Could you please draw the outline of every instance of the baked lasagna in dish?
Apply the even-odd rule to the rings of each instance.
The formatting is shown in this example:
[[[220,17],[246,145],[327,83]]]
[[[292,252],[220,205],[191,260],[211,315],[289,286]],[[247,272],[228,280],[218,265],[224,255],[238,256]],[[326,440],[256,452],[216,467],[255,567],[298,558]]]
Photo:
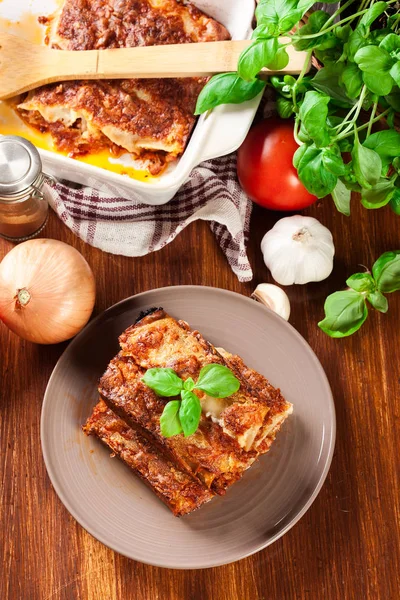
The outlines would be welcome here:
[[[107,149],[117,156],[125,152],[142,161],[153,175],[160,174],[170,162],[175,161],[183,152],[195,122],[194,111],[197,98],[206,80],[202,78],[164,79],[77,81],[46,85],[31,92],[18,103],[17,111],[27,124],[43,132],[51,132],[56,148],[74,157]],[[40,19],[47,28],[46,43],[54,48],[64,50],[87,50],[225,40],[229,39],[229,33],[221,24],[206,15],[187,0],[65,0],[58,11],[50,17]]]
[[[84,428],[85,433],[95,435],[147,482],[176,515],[184,515],[199,507],[217,494],[222,496],[232,484],[238,481],[259,456],[267,452],[282,424],[292,411],[292,405],[261,375],[245,365],[242,359],[212,345],[197,331],[191,330],[188,324],[170,317],[163,309],[153,309],[119,337],[120,351],[111,361],[99,384],[100,401]],[[201,369],[210,363],[228,367],[240,383],[239,391],[224,399],[213,398],[199,390],[194,390],[201,403],[202,412],[197,430],[186,438],[181,434],[166,438],[161,433],[160,418],[168,400],[158,395],[144,383],[143,378],[149,368],[171,368],[184,381],[189,378],[197,380]]]

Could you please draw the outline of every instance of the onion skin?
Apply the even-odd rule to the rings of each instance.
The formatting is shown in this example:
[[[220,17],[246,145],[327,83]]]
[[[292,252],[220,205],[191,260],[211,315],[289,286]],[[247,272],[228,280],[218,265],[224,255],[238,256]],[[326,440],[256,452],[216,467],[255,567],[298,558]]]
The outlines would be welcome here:
[[[95,301],[95,280],[90,267],[81,254],[71,246],[57,240],[35,239],[23,243],[13,248],[4,258],[0,264],[0,319],[12,331],[20,337],[28,341],[40,344],[55,344],[72,338],[86,325],[92,313]]]

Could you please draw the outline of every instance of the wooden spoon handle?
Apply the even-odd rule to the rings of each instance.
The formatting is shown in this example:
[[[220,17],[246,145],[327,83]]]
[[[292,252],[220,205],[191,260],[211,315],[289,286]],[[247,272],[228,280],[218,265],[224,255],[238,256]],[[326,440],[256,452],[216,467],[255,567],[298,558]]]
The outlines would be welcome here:
[[[35,45],[6,34],[0,34],[0,100],[28,91],[41,85],[60,81],[86,79],[90,80],[103,79],[147,78],[193,77],[208,76],[218,73],[235,71],[240,54],[252,41],[230,41],[139,47],[120,49],[81,51],[72,51],[54,50],[41,46]],[[291,48],[287,48],[290,58],[289,64],[280,72],[296,74],[301,71],[307,56],[305,52],[297,52]],[[265,70],[268,74],[277,72]]]
[[[229,41],[142,47],[89,51],[50,51],[53,57],[52,73],[47,75],[54,81],[59,81],[63,79],[86,79],[152,78],[191,77],[209,76],[218,73],[236,71],[239,57],[242,51],[250,45],[249,39],[242,41]],[[296,73],[300,72],[304,64],[306,53],[291,50],[289,64],[282,72],[289,73]]]
[[[150,78],[208,76],[219,73],[236,71],[239,57],[242,51],[250,45],[249,39],[242,41],[230,41],[199,43],[182,45],[170,45],[99,51],[99,58],[96,73],[97,77]],[[284,72],[296,73],[301,71],[305,61],[306,54],[293,51],[290,57],[290,62]]]

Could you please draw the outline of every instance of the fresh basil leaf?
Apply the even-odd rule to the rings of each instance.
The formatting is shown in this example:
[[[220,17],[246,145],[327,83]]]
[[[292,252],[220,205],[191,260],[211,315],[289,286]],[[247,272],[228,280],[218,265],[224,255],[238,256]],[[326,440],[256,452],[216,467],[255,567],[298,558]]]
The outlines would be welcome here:
[[[284,47],[279,47],[275,55],[275,57],[271,62],[266,65],[269,70],[274,71],[279,71],[284,69],[288,64],[290,59],[288,53]]]
[[[397,87],[391,93],[385,96],[385,99],[388,103],[396,112],[400,112],[400,91]]]
[[[183,388],[183,381],[178,376],[172,368],[152,368],[147,370],[142,380],[147,386],[161,396],[168,397],[177,396]]]
[[[178,399],[167,403],[160,418],[160,427],[161,433],[164,437],[168,438],[182,433],[183,429],[179,417],[179,411],[181,403]]]
[[[368,30],[366,26],[360,23],[350,35],[348,41],[345,46],[346,52],[348,59],[353,61],[356,54],[361,48],[366,47],[369,43],[367,39],[368,34]]]
[[[183,385],[183,389],[187,391],[191,391],[194,389],[195,385],[194,379],[190,377],[184,381]]]
[[[386,252],[380,256],[378,260],[374,263],[372,270],[373,277],[374,277],[380,292],[389,293],[400,290],[400,250]]]
[[[251,39],[257,39],[268,38],[273,37],[278,35],[279,31],[277,26],[272,23],[267,22],[257,26],[254,30],[252,34]]]
[[[305,11],[306,13],[313,5],[315,3],[309,0],[299,0],[297,4],[297,8],[301,11],[304,16]],[[328,3],[334,2],[336,0],[328,0],[327,4]]]
[[[342,26],[339,25],[334,29],[336,37],[344,43],[348,41],[350,36],[353,31],[350,25],[348,24]]]
[[[179,418],[185,437],[192,435],[198,428],[202,410],[199,398],[191,391],[183,390],[181,393],[182,400],[179,411]]]
[[[368,294],[367,298],[368,300],[375,309],[385,314],[388,310],[388,303],[387,299],[379,290],[375,290],[375,291]]]
[[[356,133],[354,141],[354,146],[351,154],[352,156],[354,173],[359,184],[367,189],[377,184],[380,178],[382,169],[382,162],[380,156],[374,151],[361,145]]]
[[[361,192],[361,187],[358,183],[356,177],[354,173],[353,165],[352,161],[345,165],[346,169],[346,171],[345,175],[343,179],[349,189],[353,191]]]
[[[352,63],[348,63],[345,67],[341,73],[340,80],[343,84],[346,90],[347,96],[352,99],[355,99],[359,97],[363,84],[363,80],[362,73],[356,64]]]
[[[330,32],[320,37],[320,41],[316,47],[315,45],[315,49],[324,52],[328,52],[332,54],[332,58],[336,52],[340,52],[342,47],[340,42],[333,32]]]
[[[353,334],[360,328],[365,321],[368,315],[368,311],[363,294],[357,292],[352,290],[347,290],[333,293],[326,299],[324,307],[325,313],[325,318],[317,324],[325,333],[334,338],[342,338]]]
[[[394,110],[392,109],[391,108],[389,112],[386,116],[386,120],[387,124],[391,129],[395,129],[395,120],[396,114]]]
[[[300,128],[297,134],[298,140],[303,143],[309,144],[313,143],[313,141],[306,130],[301,121],[300,124]]]
[[[346,284],[356,292],[367,292],[369,293],[375,291],[376,287],[376,284],[371,274],[369,273],[356,273],[351,276],[346,280]]]
[[[347,188],[346,184],[339,179],[338,178],[336,186],[331,193],[335,204],[338,211],[347,216],[351,215],[350,214],[351,190]]]
[[[258,5],[255,13],[258,24],[269,23],[276,25],[279,25],[279,31],[281,31],[281,25],[282,19],[291,14],[297,9],[297,0],[261,0]]]
[[[389,34],[385,36],[383,40],[380,42],[379,46],[385,50],[390,54],[393,52],[396,53],[399,49],[400,51],[400,40],[399,36],[393,33],[389,33]]]
[[[336,63],[341,59],[342,53],[340,48],[330,48],[326,50],[321,50],[318,48],[314,48],[313,53],[319,62],[326,66],[329,66]]]
[[[339,147],[335,145],[323,150],[322,158],[323,164],[327,170],[337,176],[342,176],[345,174],[346,170]]]
[[[256,79],[250,82],[245,81],[234,73],[224,73],[215,76],[210,80],[202,90],[198,98],[195,113],[197,115],[201,114],[221,104],[238,104],[253,99],[262,92],[265,87],[266,82]]]
[[[314,4],[315,3],[309,0],[298,0],[297,6],[300,11],[301,11],[303,16]],[[336,4],[338,0],[328,0],[323,4]]]
[[[319,91],[341,102],[346,106],[350,106],[355,103],[348,99],[348,97],[344,88],[341,86],[340,82],[343,72],[343,65],[339,63],[340,64],[331,65],[324,67],[317,72],[311,82],[312,86]]]
[[[351,137],[350,136],[337,141],[337,143],[342,153],[351,153],[352,149],[353,149],[353,145],[351,141]]]
[[[389,129],[376,132],[372,134],[364,141],[363,146],[372,150],[379,154],[384,165],[392,163],[392,159],[400,156],[400,133],[394,130]]]
[[[268,23],[276,25],[280,33],[289,32],[299,21],[306,11],[310,9],[313,4],[313,0],[260,0],[256,9],[257,24]]]
[[[385,96],[389,94],[392,90],[394,82],[392,77],[389,72],[381,71],[376,71],[375,73],[369,72],[365,72],[362,74],[363,82],[367,87],[369,91],[380,96]]]
[[[249,81],[253,80],[258,73],[269,63],[272,62],[278,49],[278,40],[275,38],[256,40],[241,53],[238,64],[238,73],[241,78]]]
[[[400,87],[400,60],[394,64],[390,70],[390,74],[396,84],[396,85]]]
[[[377,72],[385,71],[389,71],[393,63],[392,59],[387,51],[380,47],[371,45],[371,46],[364,47],[357,51],[354,58],[360,69],[364,72],[370,73],[376,76]]]
[[[398,12],[387,17],[386,27],[390,30],[394,29],[398,24],[399,20],[399,17]]]
[[[207,394],[215,398],[224,398],[229,396],[238,391],[240,384],[239,380],[235,376],[229,368],[223,365],[215,364],[210,364],[201,369],[197,383],[195,384],[195,388],[203,391]]]
[[[299,115],[301,122],[301,128],[314,142],[317,147],[323,147],[329,145],[330,137],[326,124],[328,112],[329,97],[318,92],[314,91],[308,91],[305,95],[299,111]]]
[[[308,148],[307,144],[302,144],[302,145],[298,147],[294,154],[293,159],[293,165],[297,170],[299,167],[300,163],[303,156],[306,152]]]
[[[347,186],[349,190],[359,193],[361,193],[362,189],[360,185],[357,183],[351,182],[353,181],[348,182],[346,178],[344,178]]]
[[[362,17],[360,21],[360,24],[366,27],[370,27],[373,22],[382,14],[383,14],[388,6],[386,2],[381,1],[377,2],[370,7]]]
[[[282,92],[285,85],[284,81],[282,77],[278,75],[272,75],[269,79],[270,84],[274,87],[273,88],[281,92]]]
[[[334,128],[342,124],[343,120],[343,117],[338,116],[334,114],[328,114],[327,121],[328,127],[330,128]],[[338,144],[334,144],[337,145],[338,148]]]
[[[278,114],[281,118],[288,118],[292,115],[294,111],[293,107],[293,103],[292,101],[281,96],[278,96],[276,100],[276,107]]]
[[[376,185],[369,189],[362,189],[361,194],[361,201],[364,207],[371,209],[377,209],[382,207],[389,203],[393,196],[395,191],[395,189],[393,181],[385,179],[381,179]]]
[[[289,86],[292,88],[293,86],[297,85],[297,79],[291,75],[284,75],[283,80],[284,84]]]
[[[281,33],[285,33],[290,32],[293,27],[299,22],[302,17],[302,11],[298,10],[295,10],[280,19],[279,24],[279,29]]]
[[[317,10],[310,15],[306,24],[297,31],[297,36],[299,39],[293,44],[296,50],[301,51],[313,48],[321,42],[321,38],[326,36],[318,36],[314,38],[310,38],[302,39],[303,37],[320,32],[323,26],[330,17],[330,15],[324,11],[320,10]]]
[[[332,192],[336,186],[337,182],[337,177],[325,168],[323,162],[323,150],[317,148],[313,145],[306,146],[306,150],[302,152],[300,160],[298,162],[298,175],[300,179],[310,193],[320,198],[324,197]]]
[[[396,215],[400,215],[400,188],[396,186],[394,192],[390,201],[390,206],[393,211]]]
[[[266,0],[260,0],[256,8],[255,12],[255,16],[258,24],[271,23],[277,25],[279,21],[279,7],[276,11],[274,3],[266,2]]]
[[[391,33],[391,29],[387,27],[382,27],[384,28],[375,29],[375,27],[372,31],[371,30],[369,35],[370,43],[372,43],[375,45],[381,45],[381,42]],[[387,48],[383,48],[386,49],[387,51]]]

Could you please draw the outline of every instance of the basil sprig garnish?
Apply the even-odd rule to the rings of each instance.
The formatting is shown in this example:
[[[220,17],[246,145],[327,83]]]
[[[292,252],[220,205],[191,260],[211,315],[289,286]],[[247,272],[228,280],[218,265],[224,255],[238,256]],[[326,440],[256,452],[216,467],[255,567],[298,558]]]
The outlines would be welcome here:
[[[198,389],[215,398],[225,398],[237,392],[240,386],[240,382],[228,367],[218,364],[209,364],[202,368],[196,383],[191,376],[184,381],[170,368],[150,368],[145,374],[142,381],[157,394],[164,397],[173,397],[180,396],[180,400],[172,400],[167,403],[160,418],[160,426],[162,435],[167,438],[183,433],[187,437],[195,433],[199,424],[202,410],[200,400],[193,390]]]
[[[385,252],[374,264],[371,273],[357,273],[348,278],[346,282],[350,289],[331,294],[326,300],[324,308],[326,317],[318,324],[323,331],[331,337],[340,338],[351,335],[361,328],[368,315],[367,301],[375,309],[385,314],[388,309],[388,302],[385,294],[400,290],[400,250]]]

